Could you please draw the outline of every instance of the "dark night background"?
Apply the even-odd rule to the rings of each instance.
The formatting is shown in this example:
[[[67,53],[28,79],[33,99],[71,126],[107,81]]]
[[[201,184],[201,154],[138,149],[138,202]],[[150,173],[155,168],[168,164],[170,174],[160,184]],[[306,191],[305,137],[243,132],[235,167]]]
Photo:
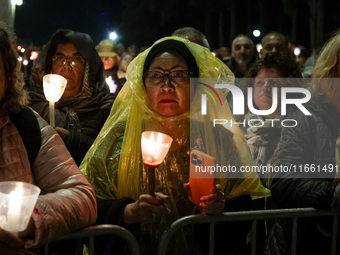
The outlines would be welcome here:
[[[15,30],[20,42],[41,45],[47,42],[57,28],[66,28],[90,34],[95,44],[104,39],[108,38],[109,32],[114,31],[119,35],[118,41],[127,46],[135,42],[138,46],[150,45],[158,39],[171,34],[176,29],[186,26],[191,26],[201,31],[207,36],[212,49],[217,48],[223,44],[229,45],[234,37],[241,33],[247,34],[255,43],[259,43],[264,35],[271,31],[280,31],[290,38],[297,45],[303,45],[309,49],[321,46],[329,36],[340,24],[340,17],[339,13],[340,1],[302,0],[156,0],[23,0],[23,5],[16,7]],[[252,34],[253,29],[258,29],[262,32],[260,38],[255,38]],[[314,9],[310,6],[315,5]]]

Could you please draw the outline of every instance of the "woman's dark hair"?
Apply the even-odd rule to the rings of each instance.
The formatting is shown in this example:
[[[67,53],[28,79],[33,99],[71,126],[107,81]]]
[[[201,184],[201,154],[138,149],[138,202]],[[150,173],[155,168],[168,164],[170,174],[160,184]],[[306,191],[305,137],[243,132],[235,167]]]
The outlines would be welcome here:
[[[245,77],[248,78],[255,78],[260,70],[264,68],[267,69],[271,68],[275,68],[282,76],[282,78],[302,78],[302,75],[300,70],[298,66],[294,60],[288,56],[282,54],[278,52],[269,52],[271,53],[267,53],[265,57],[261,59],[258,59],[251,67],[248,71]]]
[[[0,52],[5,75],[5,88],[4,95],[0,102],[0,108],[5,110],[9,113],[16,113],[20,111],[28,102],[28,96],[27,92],[24,88],[24,84],[23,75],[20,70],[21,64],[18,57],[16,46],[16,38],[12,32],[4,22],[0,22]]]

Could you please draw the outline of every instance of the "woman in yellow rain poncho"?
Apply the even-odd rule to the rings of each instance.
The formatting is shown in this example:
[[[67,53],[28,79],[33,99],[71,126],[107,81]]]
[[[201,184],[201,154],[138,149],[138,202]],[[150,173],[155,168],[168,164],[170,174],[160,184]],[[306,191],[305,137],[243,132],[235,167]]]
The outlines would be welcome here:
[[[97,223],[109,223],[118,224],[128,228],[136,224],[141,227],[139,236],[142,254],[155,254],[161,235],[175,220],[188,215],[200,212],[217,215],[224,211],[235,210],[240,201],[251,203],[250,197],[257,198],[268,196],[270,192],[264,188],[256,174],[242,174],[234,178],[221,178],[215,181],[221,184],[222,190],[214,189],[211,195],[204,198],[202,206],[198,208],[189,200],[187,190],[182,186],[189,181],[189,154],[192,149],[197,149],[214,157],[220,165],[234,164],[238,167],[253,165],[251,155],[243,136],[238,127],[212,129],[212,119],[233,119],[226,98],[227,90],[217,90],[223,103],[214,111],[208,102],[209,111],[207,115],[201,115],[201,94],[204,90],[190,89],[190,78],[215,78],[215,83],[233,83],[234,79],[232,72],[207,49],[185,39],[176,37],[168,37],[158,41],[151,47],[135,58],[128,68],[127,81],[118,96],[112,108],[111,113],[99,135],[83,161],[80,168],[94,187],[97,193],[99,213]],[[148,195],[146,175],[141,155],[141,133],[146,130],[157,131],[170,135],[173,139],[171,148],[163,163],[156,169],[156,195],[152,196]],[[183,254],[201,254],[191,227],[182,231],[173,242],[170,253]],[[234,230],[229,230],[230,236],[240,239]],[[240,211],[248,206],[242,202]],[[233,244],[233,239],[229,239],[231,246],[239,246]],[[240,241],[245,245],[245,237]],[[239,196],[245,198],[238,201]]]

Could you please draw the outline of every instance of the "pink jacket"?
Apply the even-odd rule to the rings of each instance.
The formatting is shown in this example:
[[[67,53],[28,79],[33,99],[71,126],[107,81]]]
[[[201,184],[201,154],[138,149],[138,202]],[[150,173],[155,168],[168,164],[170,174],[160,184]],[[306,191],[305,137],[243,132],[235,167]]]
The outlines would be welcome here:
[[[32,175],[25,147],[19,134],[16,128],[9,118],[4,117],[4,115],[0,116],[0,181],[11,180],[33,183],[41,188],[41,192],[36,205],[37,210],[32,214],[36,229],[35,240],[32,240],[26,248],[39,246],[52,241],[57,238],[68,233],[95,223],[97,215],[96,200],[95,192],[75,163],[65,146],[63,141],[52,127],[36,113],[41,132],[41,146],[32,168]]]

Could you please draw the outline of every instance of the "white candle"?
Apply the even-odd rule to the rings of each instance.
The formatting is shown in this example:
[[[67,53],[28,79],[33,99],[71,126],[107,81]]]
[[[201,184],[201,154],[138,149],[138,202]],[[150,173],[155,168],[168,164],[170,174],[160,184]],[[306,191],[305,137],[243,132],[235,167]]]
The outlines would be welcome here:
[[[46,99],[50,102],[49,106],[50,114],[50,124],[53,128],[55,125],[55,114],[54,103],[58,101],[60,99],[64,92],[66,87],[67,81],[65,78],[59,75],[55,74],[48,74],[43,77],[43,88]]]
[[[28,183],[12,181],[5,181],[0,183],[0,224],[1,228],[7,231],[11,232],[16,236],[20,231],[24,231],[27,227],[40,192],[40,188],[34,185]]]
[[[110,89],[110,93],[115,93],[115,92],[117,88],[117,86],[111,76],[110,76],[106,78],[106,82],[108,85]]]

